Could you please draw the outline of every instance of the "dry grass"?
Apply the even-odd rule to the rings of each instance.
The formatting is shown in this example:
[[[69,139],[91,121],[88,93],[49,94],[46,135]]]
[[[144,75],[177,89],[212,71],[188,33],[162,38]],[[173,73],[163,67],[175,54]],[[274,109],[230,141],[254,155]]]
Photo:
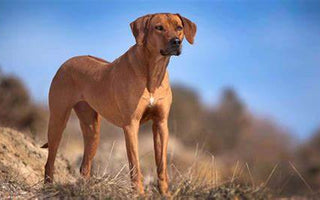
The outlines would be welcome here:
[[[64,185],[54,185],[44,188],[38,193],[39,197],[75,198],[88,199],[131,199],[135,198],[150,199],[160,199],[161,197],[154,184],[147,185],[145,197],[138,197],[131,191],[128,182],[119,183],[119,182],[108,178],[100,179],[94,178],[87,182],[80,181],[76,184]],[[182,180],[178,182],[172,182],[172,186],[171,190],[173,199],[270,199],[271,195],[263,188],[253,188],[249,186],[233,183],[224,184],[216,187],[212,187],[188,180]]]
[[[145,177],[145,188],[146,194],[142,197],[137,196],[131,189],[127,164],[122,164],[116,169],[108,165],[102,168],[103,174],[98,173],[87,181],[77,176],[73,169],[68,169],[69,167],[74,168],[76,166],[70,166],[68,161],[59,156],[57,158],[56,179],[58,181],[50,185],[43,185],[42,175],[46,152],[38,147],[31,138],[26,137],[22,133],[9,129],[1,129],[0,130],[0,199],[101,199],[162,199],[157,188],[155,174],[151,173]],[[172,199],[272,199],[280,196],[280,194],[268,188],[273,184],[273,179],[277,177],[277,173],[279,169],[279,164],[275,165],[263,182],[254,179],[253,172],[247,163],[237,162],[232,166],[226,166],[222,167],[217,164],[217,160],[214,156],[196,148],[191,162],[187,165],[183,167],[175,165],[172,160],[176,160],[181,155],[176,155],[173,159],[173,152],[170,158],[169,174],[170,178],[170,188]],[[319,199],[320,196],[314,191],[293,163],[289,163],[293,172],[310,191],[310,195],[302,197],[293,197],[289,199]],[[116,164],[114,157],[114,149],[117,145],[113,143],[110,148],[106,163]],[[228,177],[223,177],[225,168],[232,169]],[[144,158],[146,162],[150,163],[152,158],[148,159]],[[179,152],[177,146],[177,142],[175,152]]]
[[[43,185],[41,180],[35,184],[31,185],[19,180],[19,178],[13,174],[7,174],[0,179],[2,187],[0,190],[0,198],[7,199],[13,198],[16,199],[101,199],[159,199],[163,198],[159,192],[155,181],[150,181],[145,184],[145,196],[137,196],[131,188],[127,167],[125,164],[121,169],[114,173],[107,173],[100,177],[95,176],[87,181],[79,177],[76,182],[70,183],[66,181],[58,182],[48,185]],[[172,164],[169,169],[171,179],[170,184],[171,198],[174,199],[271,199],[271,193],[266,187],[262,186],[255,187],[249,184],[240,184],[238,174],[235,170],[233,177],[229,181],[222,183],[218,182],[216,174],[217,170],[214,165],[214,161],[209,165],[199,165],[196,158],[193,163],[187,170],[183,171],[178,170],[176,166]],[[211,176],[208,174],[214,174]]]
[[[134,192],[132,192],[129,181],[126,173],[120,173],[120,175],[99,177],[94,177],[87,181],[80,179],[75,183],[69,184],[63,184],[57,183],[44,186],[40,183],[33,186],[26,186],[12,180],[7,179],[4,183],[0,183],[8,190],[4,191],[0,191],[2,194],[0,197],[5,198],[12,198],[31,199],[35,198],[42,199],[50,198],[59,199],[160,199],[162,198],[157,189],[155,183],[149,183],[146,187],[146,192],[145,196],[136,196]],[[265,187],[254,187],[237,183],[236,181],[232,182],[228,182],[221,185],[215,186],[205,183],[197,178],[193,178],[186,174],[186,176],[180,177],[175,177],[171,182],[171,191],[173,199],[271,199],[271,194]]]

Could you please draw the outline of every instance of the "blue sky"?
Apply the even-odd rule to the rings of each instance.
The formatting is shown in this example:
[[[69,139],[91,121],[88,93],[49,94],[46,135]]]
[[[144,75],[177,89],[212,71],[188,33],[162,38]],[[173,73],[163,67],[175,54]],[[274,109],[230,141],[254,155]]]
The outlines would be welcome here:
[[[191,46],[185,41],[182,55],[171,59],[169,68],[171,81],[175,83],[181,83],[195,89],[206,103],[215,103],[219,97],[223,88],[230,86],[235,88],[243,100],[251,111],[262,116],[270,117],[302,139],[307,138],[320,126],[320,1],[177,1],[113,1],[0,1],[0,65],[3,72],[14,74],[22,78],[31,92],[34,99],[41,102],[46,102],[50,82],[59,66],[67,59],[76,55],[94,55],[111,61],[121,55],[135,42],[130,30],[129,23],[138,17],[147,13],[166,12],[179,13],[195,22],[198,27],[195,45]]]

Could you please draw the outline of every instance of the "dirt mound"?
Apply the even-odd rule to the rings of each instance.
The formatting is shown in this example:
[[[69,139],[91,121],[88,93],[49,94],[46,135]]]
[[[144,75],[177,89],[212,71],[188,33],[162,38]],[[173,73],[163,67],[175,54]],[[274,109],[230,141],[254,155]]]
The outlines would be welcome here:
[[[5,182],[13,182],[18,183],[17,186],[22,185],[31,187],[32,186],[42,183],[44,174],[44,166],[46,161],[47,155],[47,149],[42,149],[39,147],[43,144],[36,144],[34,140],[28,137],[22,133],[8,128],[0,128],[0,182],[1,183],[0,194],[6,191],[10,193],[11,188],[6,188]],[[58,154],[55,166],[56,181],[60,183],[69,182],[69,183],[75,181],[69,162]]]

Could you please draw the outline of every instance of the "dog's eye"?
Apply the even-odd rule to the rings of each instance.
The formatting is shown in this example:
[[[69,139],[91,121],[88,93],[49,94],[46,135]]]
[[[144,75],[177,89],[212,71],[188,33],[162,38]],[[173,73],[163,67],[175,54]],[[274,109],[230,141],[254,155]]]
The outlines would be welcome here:
[[[177,29],[177,31],[180,31],[184,28],[182,26],[178,26]]]
[[[164,30],[163,26],[159,25],[160,26],[157,26],[154,28],[161,31]]]

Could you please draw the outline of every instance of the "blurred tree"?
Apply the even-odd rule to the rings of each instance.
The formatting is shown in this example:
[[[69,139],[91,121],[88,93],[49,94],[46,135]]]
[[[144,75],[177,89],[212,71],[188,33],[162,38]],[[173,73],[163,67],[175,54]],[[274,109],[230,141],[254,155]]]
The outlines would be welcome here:
[[[288,161],[293,160],[292,148],[293,150],[293,141],[287,130],[281,128],[274,122],[270,120],[266,119],[261,119],[251,116],[250,119],[250,125],[245,133],[239,139],[238,144],[233,153],[234,156],[246,163],[251,167],[251,171],[256,181],[266,182],[266,177],[271,173],[271,170],[278,164],[282,165],[277,169],[277,175],[272,179],[272,183],[275,188],[282,184],[283,184],[284,179],[289,177],[292,170],[290,166],[288,165]]]
[[[14,128],[21,130],[29,130],[32,132],[34,132],[44,120],[42,116],[43,113],[40,108],[36,106],[31,103],[30,98],[28,92],[21,81],[17,78],[13,76],[7,76],[1,73],[0,74],[0,126],[6,126]]]
[[[170,115],[170,122],[171,134],[174,134],[186,144],[193,147],[197,144],[205,150],[210,152],[221,160],[226,166],[233,166],[238,160],[242,163],[247,163],[251,168],[253,178],[258,182],[264,182],[274,166],[278,163],[285,163],[292,158],[292,141],[286,130],[281,128],[273,121],[264,119],[260,119],[248,112],[245,105],[238,96],[235,90],[231,88],[226,88],[222,93],[219,103],[215,107],[211,108],[207,105],[202,104],[195,92],[187,88],[180,86],[173,86],[173,102]],[[272,180],[276,187],[283,184],[284,178],[290,177],[291,169],[287,164],[277,169],[278,176]],[[226,169],[225,176],[232,176],[234,169],[230,167],[228,173]],[[286,183],[288,187],[294,188],[295,184],[290,184]],[[250,179],[245,179],[242,181],[247,181]]]
[[[229,151],[235,148],[241,136],[245,131],[248,127],[249,121],[246,116],[246,112],[244,104],[241,101],[235,91],[232,88],[228,88],[223,91],[221,99],[216,109],[212,110],[209,110],[206,114],[205,126],[207,131],[210,138],[208,141],[208,146],[211,152],[218,153],[225,151]]]
[[[319,157],[320,151],[320,128],[319,128],[308,141],[301,145],[298,149],[296,154],[298,159],[297,164],[298,162],[299,167],[307,180],[314,188],[314,189],[319,190],[320,188],[320,155]]]
[[[180,85],[176,85],[172,87],[173,95],[173,100],[170,113],[169,122],[170,133],[175,135],[185,143],[190,145],[191,144],[195,144],[201,142],[201,139],[203,131],[203,126],[202,122],[203,118],[203,107],[196,93],[192,90],[188,88],[184,87]]]

